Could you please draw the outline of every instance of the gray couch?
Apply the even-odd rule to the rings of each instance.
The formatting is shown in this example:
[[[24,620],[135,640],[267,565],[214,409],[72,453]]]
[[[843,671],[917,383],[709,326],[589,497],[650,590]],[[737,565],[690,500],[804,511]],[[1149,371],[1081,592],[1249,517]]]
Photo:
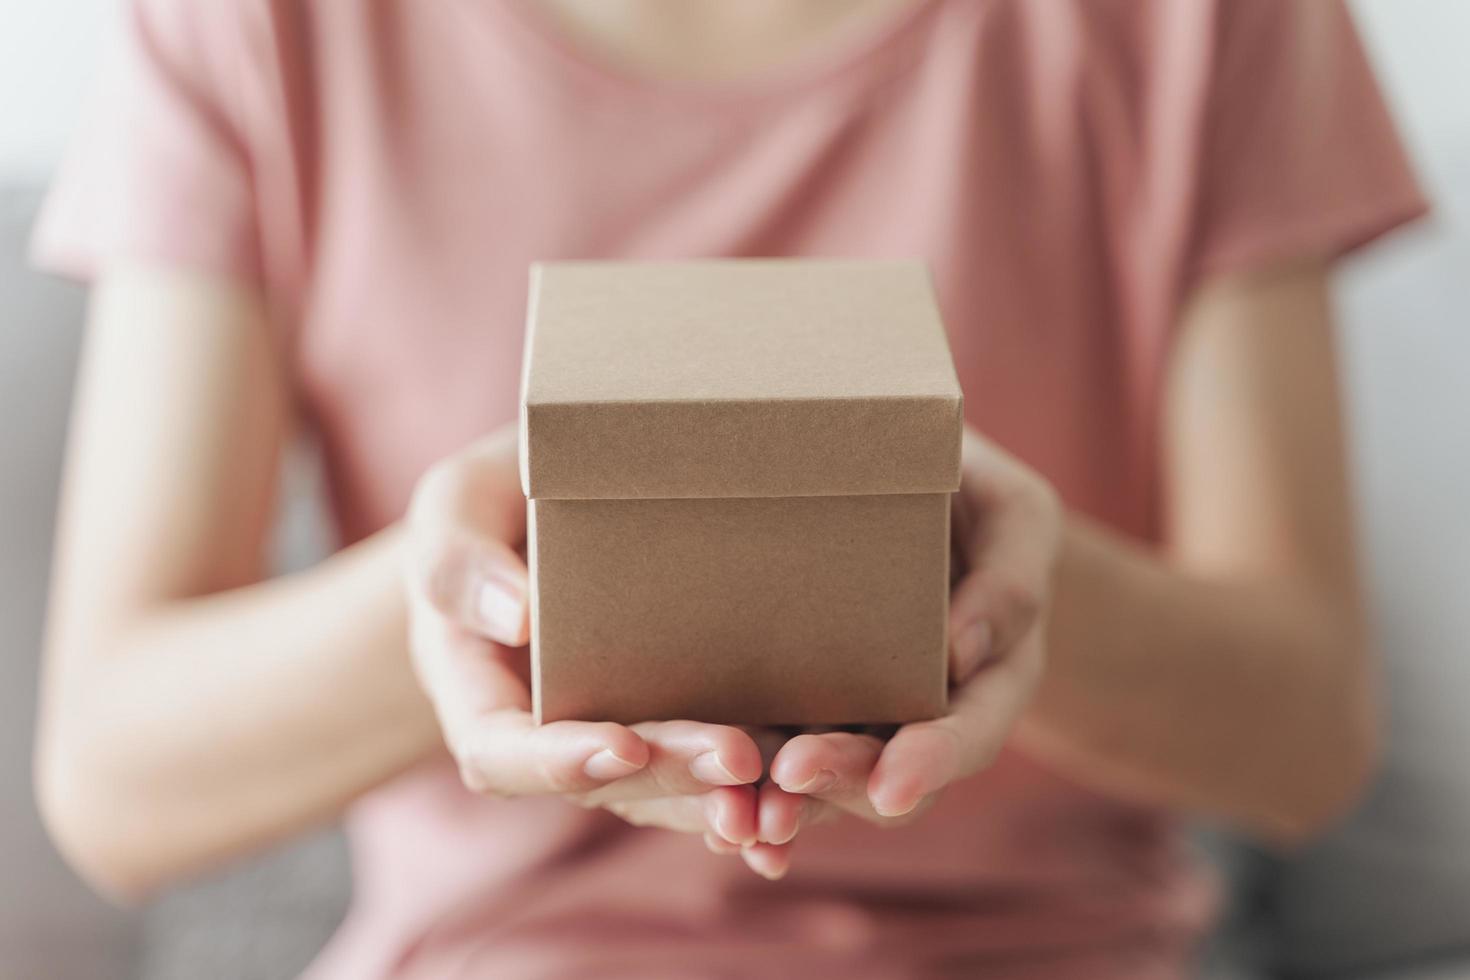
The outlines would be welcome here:
[[[1470,980],[1470,712],[1462,704],[1470,682],[1470,453],[1470,332],[1465,270],[1470,269],[1470,243],[1443,234],[1406,241],[1355,272],[1341,290],[1363,513],[1392,701],[1391,750],[1383,777],[1358,813],[1320,844],[1287,863],[1218,838],[1213,845],[1234,882],[1236,909],[1202,971],[1219,978],[1358,977],[1380,980]],[[79,289],[21,271],[21,247],[37,198],[31,189],[0,191],[0,497],[0,699],[0,949],[0,978],[99,978],[255,980],[293,976],[328,936],[344,909],[350,881],[342,841],[330,830],[188,888],[138,913],[118,912],[95,899],[69,875],[44,839],[29,796],[30,734],[46,562],[64,426],[82,311]],[[321,545],[312,539],[311,492],[297,490],[285,525],[296,563],[308,559]]]
[[[296,975],[324,943],[345,911],[351,883],[341,834],[329,829],[169,895],[139,912],[122,912],[97,899],[69,872],[47,842],[30,795],[30,765],[36,673],[55,500],[85,297],[78,286],[26,270],[23,245],[40,197],[35,188],[0,188],[0,419],[0,596],[0,905],[0,980],[275,980]],[[311,470],[298,457],[288,469],[289,504],[280,523],[279,564],[287,568],[310,562],[324,551]]]
[[[74,290],[19,273],[21,235],[30,221],[32,196],[8,192],[0,197],[0,419],[0,600],[0,818],[0,868],[7,884],[0,888],[0,977],[123,978],[137,949],[136,919],[110,910],[70,876],[48,846],[31,803],[29,757],[34,712],[37,648],[42,616],[53,508],[79,327],[79,299]]]

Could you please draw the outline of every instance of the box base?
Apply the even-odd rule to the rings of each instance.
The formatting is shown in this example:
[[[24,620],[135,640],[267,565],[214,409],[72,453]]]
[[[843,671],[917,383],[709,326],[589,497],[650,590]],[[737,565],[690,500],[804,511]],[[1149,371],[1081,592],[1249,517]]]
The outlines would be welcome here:
[[[873,496],[643,500],[532,500],[533,692],[538,720],[583,719],[622,722],[682,718],[729,724],[833,725],[899,723],[935,717],[946,710],[949,494],[898,494]]]

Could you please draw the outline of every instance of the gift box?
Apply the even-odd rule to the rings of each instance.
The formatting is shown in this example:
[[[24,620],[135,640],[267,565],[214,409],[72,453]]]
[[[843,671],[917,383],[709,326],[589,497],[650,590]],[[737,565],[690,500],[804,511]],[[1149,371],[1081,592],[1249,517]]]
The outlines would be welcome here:
[[[737,724],[833,725],[908,722],[945,711],[950,498],[959,481],[963,401],[927,272],[917,261],[720,260],[664,263],[543,263],[532,268],[522,406],[521,470],[528,511],[533,701],[536,718],[635,721],[678,718]]]

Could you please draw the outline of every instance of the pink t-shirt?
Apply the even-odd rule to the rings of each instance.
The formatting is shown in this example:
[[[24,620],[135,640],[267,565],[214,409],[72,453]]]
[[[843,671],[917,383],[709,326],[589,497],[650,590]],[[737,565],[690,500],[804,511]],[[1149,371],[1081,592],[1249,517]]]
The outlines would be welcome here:
[[[353,541],[400,517],[415,479],[432,461],[515,416],[528,262],[558,257],[924,256],[934,271],[972,424],[1040,469],[1073,507],[1147,541],[1159,528],[1155,438],[1162,367],[1182,299],[1205,277],[1310,254],[1340,254],[1419,214],[1424,206],[1342,5],[1281,0],[923,0],[860,43],[746,84],[681,85],[640,77],[585,56],[525,1],[141,0],[132,4],[127,44],[45,210],[35,244],[42,263],[85,276],[112,257],[145,259],[246,280],[267,290],[308,419],[321,433],[340,532]],[[1169,818],[1090,793],[1014,752],[989,771],[956,787],[911,829],[882,832],[852,820],[802,836],[790,878],[770,884],[693,838],[638,828],[549,799],[499,801],[469,795],[446,762],[433,761],[360,800],[349,814],[358,888],[348,921],[310,974],[313,978],[901,976],[1176,977],[1212,914],[1212,887],[1187,858]]]

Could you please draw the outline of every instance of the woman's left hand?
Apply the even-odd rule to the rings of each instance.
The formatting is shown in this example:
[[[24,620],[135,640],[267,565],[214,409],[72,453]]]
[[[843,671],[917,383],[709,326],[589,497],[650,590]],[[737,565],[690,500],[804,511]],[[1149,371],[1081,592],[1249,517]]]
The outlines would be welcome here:
[[[949,713],[937,719],[904,725],[886,742],[869,735],[840,732],[798,735],[782,746],[770,764],[770,781],[760,789],[758,844],[745,848],[746,861],[771,877],[784,872],[790,860],[789,847],[798,830],[846,811],[883,827],[905,824],[924,811],[947,785],[980,772],[994,760],[1029,701],[1042,672],[1053,572],[1062,536],[1062,510],[1053,488],[1038,474],[968,429],[965,434],[961,487],[954,500],[954,532],[964,575],[953,590],[949,618],[951,691]]]

